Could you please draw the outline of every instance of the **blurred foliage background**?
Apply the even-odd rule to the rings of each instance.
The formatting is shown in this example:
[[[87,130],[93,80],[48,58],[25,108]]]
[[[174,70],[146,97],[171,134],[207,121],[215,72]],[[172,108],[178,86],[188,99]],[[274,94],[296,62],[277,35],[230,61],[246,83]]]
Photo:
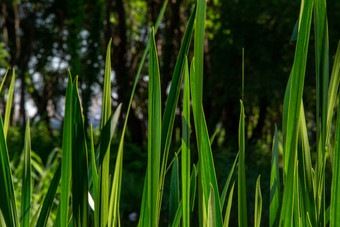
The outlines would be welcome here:
[[[0,76],[4,75],[8,66],[16,69],[17,78],[8,144],[11,158],[18,162],[22,147],[25,121],[29,118],[32,123],[32,149],[41,160],[41,165],[50,166],[49,156],[61,146],[60,130],[63,118],[64,98],[68,68],[75,75],[79,75],[79,87],[87,125],[99,126],[101,96],[104,71],[104,53],[108,41],[112,37],[112,64],[113,108],[123,103],[122,118],[124,118],[135,74],[144,49],[148,41],[150,27],[154,24],[163,2],[162,0],[49,0],[41,1],[31,0],[1,0],[0,43]],[[237,150],[237,138],[239,111],[239,101],[241,94],[242,48],[245,48],[245,106],[247,134],[246,153],[247,173],[249,188],[248,203],[253,203],[256,177],[262,173],[264,202],[269,200],[269,178],[271,141],[274,131],[274,123],[281,125],[283,95],[293,61],[295,45],[290,39],[299,14],[300,1],[282,0],[208,0],[205,43],[204,106],[210,135],[217,132],[213,145],[214,156],[219,182],[224,182]],[[148,71],[145,63],[137,89],[128,124],[128,131],[125,148],[122,198],[121,205],[122,209],[123,225],[133,224],[133,215],[138,214],[144,176],[146,168],[147,98]],[[187,20],[193,5],[193,0],[170,0],[156,38],[160,62],[162,93],[162,99],[164,106],[174,66]],[[311,42],[304,94],[306,114],[310,135],[315,139],[315,87],[313,38],[311,34]],[[340,36],[340,1],[328,0],[328,9],[330,58],[333,63],[337,43]],[[179,148],[179,131],[174,134],[173,153]],[[4,111],[6,97],[4,92],[0,96],[0,111]],[[112,158],[115,158],[118,141],[118,137],[112,147]],[[175,127],[180,127],[180,117],[181,111],[179,107]],[[268,221],[268,214],[264,213],[263,224]],[[237,221],[237,212],[234,212],[231,220]],[[268,211],[269,204],[263,203],[264,211]],[[164,197],[164,209],[167,209],[167,198]],[[165,224],[168,217],[161,217]],[[193,151],[193,160],[197,159]]]

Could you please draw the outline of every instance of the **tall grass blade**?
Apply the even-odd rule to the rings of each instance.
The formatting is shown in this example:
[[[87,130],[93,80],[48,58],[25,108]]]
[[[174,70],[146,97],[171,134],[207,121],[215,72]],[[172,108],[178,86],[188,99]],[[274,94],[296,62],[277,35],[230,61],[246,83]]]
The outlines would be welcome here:
[[[148,42],[146,47],[143,53],[135,78],[128,106],[123,128],[119,145],[114,173],[113,185],[114,189],[112,191],[114,195],[113,208],[113,220],[111,216],[109,220],[111,223],[111,219],[112,219],[114,226],[116,222],[117,224],[117,220],[119,209],[120,194],[121,186],[122,171],[123,163],[123,151],[124,141],[127,124],[128,119],[132,103],[135,91],[140,75],[142,68],[143,65],[150,47],[150,42]],[[156,32],[158,28],[165,11],[168,1],[169,0],[165,0],[163,4],[157,19],[155,23],[154,29]]]
[[[176,213],[178,209],[180,201],[179,194],[179,163],[177,154],[175,152],[175,160],[173,164],[172,169],[170,184],[170,188],[169,207],[169,226],[171,226],[172,225],[176,215]]]
[[[0,186],[1,184],[0,191],[0,209],[7,225],[8,226],[15,226],[13,227],[19,226],[17,212],[15,195],[14,194],[13,182],[12,178],[8,152],[7,147],[2,119],[0,116]]]
[[[198,170],[199,172],[199,182],[203,182],[198,184],[198,191],[199,205],[198,203],[199,215],[198,213],[199,219],[200,227],[202,227],[202,223],[207,222],[203,219],[207,216],[207,211],[204,204],[208,204],[208,194],[210,190],[210,185],[209,186],[209,190],[203,190],[204,185],[203,181],[203,177],[202,170],[204,169],[204,165],[202,163],[203,158],[201,154],[202,146],[202,120],[201,122],[202,114],[202,110],[203,82],[203,69],[204,61],[203,57],[204,53],[204,30],[206,7],[206,0],[198,0],[197,3],[196,21],[195,25],[194,48],[194,58],[193,65],[194,71],[191,75],[191,86],[192,94],[191,94],[193,105],[194,120],[195,126],[197,145],[200,167]],[[196,105],[193,104],[196,103]]]
[[[320,140],[322,147],[321,153],[323,156],[324,152],[326,131],[327,103],[327,95],[329,80],[329,52],[328,29],[328,25],[326,7],[326,1],[322,0],[316,0],[314,9],[315,15],[314,19],[315,45],[316,79],[316,87],[317,107],[316,111],[317,123],[317,145]]]
[[[87,158],[88,158],[84,124],[84,117],[82,113],[82,109],[79,96],[78,89],[78,79],[77,77],[73,84],[73,115],[72,156],[72,192],[73,224],[76,226],[87,226],[88,212],[88,175],[87,177],[88,169],[88,163]]]
[[[204,41],[204,31],[206,4],[206,0],[198,0],[197,3],[196,21],[195,25],[194,48],[194,57],[193,64],[194,72],[190,74],[191,78],[192,102],[197,104],[193,107],[195,129],[196,133],[197,145],[200,166],[199,170],[199,182],[202,182],[198,184],[199,210],[199,219],[200,227],[206,221],[202,219],[206,216],[206,209],[202,200],[206,200],[205,204],[209,203],[208,202],[208,197],[207,195],[203,195],[205,191],[201,186],[203,186],[203,182],[202,170],[204,167],[202,164],[202,160],[203,158],[201,154],[202,146],[202,129],[201,122],[202,115],[201,110],[202,112],[201,104],[202,106],[203,80],[203,69]],[[209,192],[205,192],[206,194]]]
[[[48,218],[52,207],[56,192],[58,188],[59,183],[61,176],[61,174],[62,164],[59,164],[57,169],[54,174],[53,178],[50,184],[49,188],[45,197],[43,203],[38,219],[36,226],[39,227],[43,227],[47,225]],[[61,211],[62,208],[60,202],[59,206]],[[60,220],[60,225],[62,221],[63,220]],[[67,223],[68,218],[65,222]],[[60,213],[61,216],[62,211]]]
[[[294,122],[297,121],[299,115],[295,112],[299,112],[300,108],[296,108],[297,106],[300,107],[300,102],[302,95],[304,81],[304,77],[306,65],[308,48],[307,48],[309,40],[311,21],[313,6],[313,1],[308,0],[301,3],[300,19],[299,29],[299,33],[296,47],[294,63],[289,80],[285,96],[285,102],[287,110],[286,115],[283,116],[288,120],[283,122],[284,131],[287,135],[285,142],[284,140],[286,146],[285,150],[285,164],[284,169],[285,175],[287,175],[288,163],[293,134],[292,132],[297,129],[297,124],[294,125]],[[292,111],[296,109],[298,111]]]
[[[110,148],[110,144],[107,146],[101,146],[99,157],[99,167],[98,172],[99,186],[98,190],[99,204],[99,226],[104,227],[108,225],[109,193],[110,182],[109,175]],[[110,55],[111,51],[111,40],[110,40],[107,47],[105,68],[104,85],[103,92],[102,111],[101,126],[102,130],[109,120],[111,116],[111,59]],[[107,135],[101,135],[107,137]]]
[[[240,112],[239,131],[239,155],[238,176],[238,218],[239,226],[241,227],[245,227],[248,225],[247,218],[247,211],[246,190],[246,184],[245,163],[245,135],[244,108],[243,103],[240,99],[240,104],[241,108]]]
[[[29,121],[27,121],[25,133],[24,148],[23,147],[24,157],[24,164],[22,182],[22,186],[21,207],[21,212],[20,223],[22,227],[28,227],[29,225],[30,216],[31,198],[31,143],[30,130],[30,126]]]
[[[67,89],[66,90],[65,111],[63,129],[62,153],[61,170],[61,199],[60,204],[61,208],[60,219],[60,227],[66,227],[68,218],[69,200],[71,181],[72,157],[72,121],[73,115],[72,117],[73,87],[72,78],[70,72],[69,72]]]
[[[262,206],[262,196],[261,192],[260,179],[261,175],[259,175],[256,182],[255,202],[255,206],[254,223],[254,227],[260,227],[261,225]]]
[[[160,179],[160,188],[163,188],[166,173],[166,169],[168,160],[168,156],[171,143],[173,128],[175,117],[175,113],[177,106],[178,101],[183,77],[183,72],[185,69],[186,60],[190,45],[193,31],[196,13],[196,5],[192,13],[187,24],[187,25],[176,62],[175,67],[172,78],[170,89],[165,108],[162,122],[161,137],[161,141],[162,161]],[[159,202],[161,207],[162,198],[162,194],[161,192]]]
[[[205,209],[206,209],[203,205],[203,199],[202,176],[201,167],[198,167],[202,165],[201,163],[201,154],[199,151],[198,154],[199,159],[197,165],[197,173],[198,177],[197,182],[198,193],[197,191],[198,197],[198,209],[199,227],[202,227],[205,222],[207,221],[203,220],[204,216],[205,218]],[[197,149],[199,149],[199,143],[197,138],[198,136],[197,119],[195,115],[197,114],[196,109],[196,99],[194,96],[196,92],[195,86],[196,86],[195,65],[195,58],[193,57],[191,62],[190,69],[190,87],[192,100],[192,106],[194,119],[195,131],[196,135]]]
[[[329,81],[329,51],[328,30],[328,26],[326,8],[326,1],[322,0],[316,0],[314,9],[315,15],[314,19],[315,45],[316,78],[316,114],[317,136],[316,140],[317,154],[318,155],[316,167],[316,175],[317,173],[316,183],[317,185],[321,184],[320,188],[321,192],[317,191],[317,194],[321,193],[322,197],[317,197],[318,208],[318,217],[320,217],[319,222],[320,226],[325,226],[325,178],[323,177],[323,181],[319,182],[320,178],[322,178],[317,175],[325,175],[325,172],[322,172],[325,160],[326,127],[327,115],[327,96]]]
[[[184,84],[183,99],[183,106],[182,129],[182,156],[181,154],[182,160],[182,190],[183,212],[183,226],[190,227],[190,167],[191,163],[190,158],[190,89],[188,60],[185,58]]]
[[[291,82],[289,92],[288,113],[286,125],[282,126],[287,128],[285,142],[285,151],[284,175],[286,176],[280,220],[280,226],[291,226],[293,223],[293,214],[295,178],[297,166],[297,149],[298,127],[303,89],[306,66],[308,47],[313,7],[313,0],[301,1],[300,22],[297,42],[294,61],[290,77],[291,77]]]
[[[340,183],[339,179],[340,175],[340,126],[340,102],[338,105],[337,121],[336,128],[336,138],[335,143],[334,158],[333,173],[331,189],[331,197],[330,216],[330,227],[340,226]]]
[[[7,138],[7,134],[9,127],[10,118],[12,106],[12,103],[14,91],[15,75],[15,70],[13,69],[11,82],[10,85],[8,93],[8,96],[6,105],[6,109],[4,121],[4,128],[5,138]]]
[[[159,194],[159,184],[160,162],[160,156],[161,142],[160,138],[161,134],[161,102],[160,79],[158,59],[155,41],[154,36],[154,29],[152,29],[150,37],[149,74],[149,92],[148,131],[148,204],[150,223],[150,227],[158,226],[158,212],[159,206],[158,202]]]
[[[281,199],[280,194],[280,180],[279,167],[278,142],[277,127],[275,124],[275,131],[273,140],[272,157],[271,169],[270,186],[270,223],[269,227],[274,227],[278,226],[279,222],[280,212],[281,202],[280,204]]]
[[[206,12],[206,0],[198,0],[197,3],[196,24],[195,25],[194,48],[194,56],[195,60],[194,64],[195,72],[195,83],[194,92],[192,96],[195,100],[197,104],[194,111],[197,116],[197,126],[196,124],[198,135],[197,133],[198,147],[199,152],[201,152],[202,147],[201,143],[202,139],[201,140],[202,134],[201,135],[202,129],[201,121],[202,115],[202,109],[201,104],[202,106],[203,86],[203,72],[204,58],[203,60],[204,52],[204,28]]]

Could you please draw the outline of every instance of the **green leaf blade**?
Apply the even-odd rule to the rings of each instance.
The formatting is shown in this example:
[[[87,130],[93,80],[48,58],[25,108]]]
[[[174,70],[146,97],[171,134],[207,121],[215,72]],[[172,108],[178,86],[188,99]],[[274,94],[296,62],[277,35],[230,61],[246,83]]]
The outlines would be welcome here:
[[[19,226],[15,198],[10,164],[8,152],[5,136],[3,122],[0,116],[0,186],[1,184],[0,191],[0,209],[7,225],[8,226],[15,226],[13,227]]]
[[[22,181],[22,187],[21,208],[21,220],[20,222],[22,227],[28,227],[29,225],[30,216],[31,198],[31,148],[30,127],[29,121],[27,121],[25,133],[25,138],[23,151],[24,153],[24,165]]]
[[[98,174],[96,166],[95,154],[93,136],[93,132],[92,125],[91,123],[90,132],[91,142],[90,146],[91,160],[92,173],[93,191],[93,197],[95,206],[94,215],[94,223],[95,227],[98,227],[99,222],[98,217],[99,204],[98,197]]]
[[[235,180],[232,181],[234,182],[232,182],[228,198],[225,214],[224,222],[223,227],[228,227],[229,225],[230,216],[232,203],[234,190],[235,182]]]
[[[104,227],[108,224],[109,194],[109,172],[110,150],[110,143],[106,146],[100,146],[99,163],[98,175],[99,183],[98,193],[99,201],[99,226]],[[110,40],[107,47],[105,68],[104,85],[103,92],[102,111],[101,126],[101,130],[106,125],[111,115],[111,40]],[[103,136],[107,137],[107,135],[101,135]]]
[[[260,179],[261,175],[259,175],[256,182],[255,202],[255,206],[254,223],[254,227],[260,227],[261,225],[262,206],[262,196],[261,192]]]
[[[88,179],[87,172],[88,174],[87,149],[86,140],[85,136],[84,119],[78,91],[78,80],[77,78],[73,84],[73,118],[72,151],[72,193],[73,223],[77,226],[87,226],[88,212]]]
[[[272,155],[271,169],[270,184],[270,227],[274,227],[278,226],[279,222],[280,214],[281,200],[280,193],[281,195],[280,184],[279,164],[278,135],[277,127],[275,124],[275,131],[273,140]]]
[[[288,108],[285,125],[282,128],[286,128],[284,146],[284,179],[285,187],[284,187],[281,213],[280,218],[280,226],[292,226],[293,222],[294,200],[294,189],[296,181],[297,167],[297,152],[298,130],[301,103],[304,85],[308,48],[313,7],[314,1],[310,0],[306,1],[302,1],[301,5],[299,30],[296,48],[294,62],[289,81],[290,85],[288,100],[286,104]]]
[[[247,211],[246,190],[246,184],[245,163],[245,133],[244,112],[244,108],[243,103],[240,99],[241,110],[240,112],[239,133],[239,157],[238,178],[238,216],[239,226],[242,227],[247,227],[248,224],[247,219]]]
[[[67,225],[68,219],[69,199],[71,183],[72,156],[72,104],[73,88],[72,79],[69,71],[68,83],[66,91],[65,109],[65,113],[63,129],[62,153],[63,157],[61,163],[61,199],[60,204],[61,208],[60,217],[60,227],[66,227]]]
[[[148,119],[148,205],[150,222],[150,226],[157,226],[158,221],[159,207],[158,201],[159,195],[159,186],[160,164],[161,137],[161,102],[160,79],[158,59],[154,35],[154,28],[150,35],[150,40],[149,83],[149,112]]]
[[[340,102],[338,105],[337,121],[336,128],[336,138],[335,143],[334,158],[333,175],[331,189],[331,197],[330,216],[330,227],[340,226],[340,183],[339,179],[340,175],[340,126]]]
[[[46,195],[45,196],[41,210],[39,214],[38,220],[36,226],[38,227],[42,227],[46,226],[53,203],[57,189],[60,181],[61,175],[62,164],[59,164],[58,167],[55,172],[49,188]],[[61,204],[59,204],[59,207],[61,207]]]
[[[190,167],[191,163],[190,158],[190,99],[189,74],[188,61],[186,57],[185,60],[184,83],[183,106],[182,129],[182,186],[182,190],[183,212],[183,226],[190,227]]]
[[[179,163],[177,154],[175,152],[175,160],[173,164],[172,169],[170,184],[170,188],[169,207],[169,226],[171,226],[174,222],[175,218],[179,205],[180,201],[179,194]]]
[[[168,159],[172,136],[175,119],[175,114],[177,106],[183,78],[183,71],[185,70],[185,66],[190,45],[195,21],[196,11],[196,7],[195,7],[188,21],[184,35],[179,52],[176,62],[175,67],[173,74],[169,93],[166,104],[162,121],[161,138],[162,163],[161,167],[160,186],[158,187],[162,188],[164,184]],[[162,200],[162,193],[159,202],[161,206]]]
[[[118,150],[113,178],[111,189],[111,192],[109,208],[109,221],[108,219],[109,226],[113,224],[113,225],[117,225],[119,221],[119,207],[120,199],[121,181],[122,177],[123,159],[123,142],[121,139],[120,144]],[[112,140],[118,121],[121,111],[122,104],[119,104],[119,105],[115,111],[112,118],[111,119],[110,137],[110,141]],[[123,137],[120,138],[123,139]]]

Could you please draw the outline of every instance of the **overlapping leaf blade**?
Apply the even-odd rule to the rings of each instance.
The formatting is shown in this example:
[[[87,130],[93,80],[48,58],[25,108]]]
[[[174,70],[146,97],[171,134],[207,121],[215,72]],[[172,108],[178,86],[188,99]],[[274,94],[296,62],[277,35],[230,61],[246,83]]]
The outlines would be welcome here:
[[[179,195],[179,163],[177,154],[175,154],[175,159],[173,164],[172,169],[170,184],[170,188],[169,207],[169,226],[171,226],[174,222],[176,215],[177,211],[179,207],[180,200]]]
[[[5,136],[4,128],[1,116],[0,119],[0,186],[1,184],[0,191],[0,209],[7,225],[8,226],[15,226],[13,227],[19,226],[16,205],[16,201],[14,193],[13,182],[12,178],[8,152]]]
[[[78,90],[78,80],[77,77],[73,85],[73,108],[72,106],[73,114],[73,122],[72,145],[72,208],[73,222],[75,226],[87,226],[88,212],[88,175],[87,177],[88,169],[88,160],[87,147],[85,135],[84,122],[84,117],[82,111]]]
[[[337,121],[336,128],[336,137],[335,144],[334,157],[333,174],[331,190],[331,197],[330,216],[330,227],[340,226],[340,183],[339,179],[340,175],[340,102],[338,105]]]
[[[210,185],[212,185],[214,192],[214,197],[215,215],[216,219],[215,222],[216,226],[223,226],[221,209],[218,188],[212,153],[210,144],[209,135],[206,124],[202,105],[203,85],[203,66],[204,44],[204,26],[205,22],[206,0],[199,0],[197,3],[196,22],[195,26],[194,49],[194,60],[192,64],[193,66],[190,72],[190,79],[192,103],[198,152],[199,160],[199,181],[198,185],[199,207],[199,211],[200,223],[206,223],[208,215],[208,209],[210,190]]]
[[[270,184],[270,227],[274,227],[278,226],[280,216],[281,200],[280,193],[281,195],[280,188],[280,177],[279,170],[278,139],[278,134],[277,127],[275,124],[275,131],[273,140],[272,155],[271,171]]]
[[[190,227],[190,164],[190,123],[190,99],[189,74],[188,61],[185,57],[184,85],[183,98],[183,106],[182,129],[182,156],[181,154],[182,160],[182,191],[183,213],[183,226]]]
[[[315,217],[316,211],[316,205],[314,197],[314,191],[313,172],[310,154],[310,149],[307,132],[307,127],[306,123],[303,102],[301,105],[299,127],[299,140],[301,141],[299,144],[298,150],[299,166],[298,171],[299,179],[301,212],[302,224],[305,225],[310,221],[314,227],[317,222],[316,215]]]
[[[98,184],[99,212],[98,211],[99,219],[99,226],[103,227],[107,226],[108,222],[109,200],[109,189],[110,185],[109,172],[110,150],[109,135],[101,134],[101,140],[105,140],[107,142],[107,146],[101,145],[100,147],[99,160],[98,177],[99,181]],[[111,40],[110,40],[107,47],[105,68],[104,83],[103,94],[102,109],[101,126],[102,130],[109,120],[111,116],[111,53]]]
[[[30,126],[29,121],[27,121],[25,133],[24,148],[23,147],[24,157],[24,164],[22,181],[22,185],[21,206],[21,213],[20,222],[22,227],[29,227],[31,200],[31,143],[30,130]]]
[[[313,7],[313,1],[309,0],[305,1],[302,1],[301,6],[299,30],[296,49],[294,62],[290,77],[291,82],[289,92],[288,104],[286,103],[288,107],[287,118],[286,125],[282,125],[288,130],[286,132],[284,158],[284,167],[285,185],[283,193],[283,199],[280,220],[280,226],[291,226],[293,223],[293,219],[294,203],[294,198],[295,176],[297,173],[297,151],[298,127],[303,89],[307,58],[308,47]]]
[[[69,72],[67,88],[66,90],[65,111],[63,129],[62,153],[61,170],[61,199],[60,204],[61,208],[60,217],[60,227],[66,227],[67,225],[68,219],[69,199],[71,183],[72,155],[72,123],[73,115],[72,117],[73,87],[72,78],[70,72]]]
[[[226,197],[230,192],[231,188],[231,183],[235,181],[236,175],[235,169],[238,163],[238,161],[239,153],[238,153],[235,158],[233,165],[230,171],[229,172],[228,177],[225,184],[222,192],[220,202],[221,200],[221,207],[223,210]]]
[[[324,166],[326,161],[325,156],[326,131],[327,111],[328,102],[327,96],[329,81],[329,52],[328,29],[328,25],[326,9],[326,1],[322,0],[316,0],[314,10],[315,51],[316,73],[316,116],[317,136],[316,140],[317,156],[318,156],[315,170],[316,172],[316,194],[322,195],[316,197],[318,217],[320,226],[325,226],[325,178],[323,177],[325,174],[324,170],[325,170]]]
[[[159,190],[160,161],[161,139],[160,140],[161,133],[161,102],[160,79],[158,59],[154,35],[154,28],[150,34],[149,77],[149,93],[148,130],[148,196],[149,222],[150,226],[158,226],[158,212],[159,207],[158,200],[160,191]]]
[[[261,225],[262,206],[262,196],[261,192],[260,179],[261,175],[259,175],[256,182],[255,202],[255,207],[254,222],[254,226],[256,227],[260,227]]]
[[[223,226],[226,227],[230,226],[229,225],[229,222],[231,209],[233,197],[235,182],[235,178],[231,184],[230,192],[229,193],[227,203],[225,214]]]
[[[111,189],[111,191],[109,209],[109,215],[108,219],[109,227],[111,224],[115,225],[118,223],[119,215],[119,206],[120,190],[121,186],[122,168],[122,158],[123,153],[118,151],[115,168],[116,169],[121,171],[115,171],[114,174]],[[111,143],[111,141],[116,130],[116,128],[121,111],[122,104],[119,104],[110,120],[110,139],[109,143]]]
[[[196,13],[196,6],[195,6],[187,24],[186,30],[180,48],[172,78],[170,89],[166,104],[162,121],[161,141],[162,161],[160,179],[160,188],[163,187],[166,173],[166,170],[171,142],[176,110],[183,77],[183,72],[185,68],[185,63],[189,49],[194,26],[195,19]],[[160,206],[162,201],[162,193],[159,200]]]
[[[244,108],[243,103],[240,99],[240,104],[241,108],[240,112],[239,131],[239,155],[238,176],[238,216],[239,226],[242,227],[246,227],[248,222],[247,221],[247,211],[246,190],[246,185],[245,164],[245,133]]]
[[[128,119],[132,103],[135,91],[140,75],[143,65],[150,47],[150,42],[148,42],[141,59],[138,68],[131,93],[129,102],[123,128],[121,135],[116,162],[113,179],[113,190],[112,188],[113,196],[113,200],[114,198],[113,205],[113,218],[109,216],[109,221],[112,219],[114,226],[117,222],[119,210],[120,193],[121,187],[121,183],[123,163],[123,153],[124,141],[127,124]],[[157,19],[155,23],[154,30],[157,31],[160,23],[164,14],[168,1],[169,0],[164,0],[163,4]]]
[[[98,175],[96,166],[95,155],[94,145],[93,136],[93,132],[92,125],[91,123],[90,134],[90,145],[91,163],[92,174],[93,190],[93,197],[95,206],[94,215],[94,223],[95,227],[97,227],[99,223],[98,220],[99,201],[98,200]]]

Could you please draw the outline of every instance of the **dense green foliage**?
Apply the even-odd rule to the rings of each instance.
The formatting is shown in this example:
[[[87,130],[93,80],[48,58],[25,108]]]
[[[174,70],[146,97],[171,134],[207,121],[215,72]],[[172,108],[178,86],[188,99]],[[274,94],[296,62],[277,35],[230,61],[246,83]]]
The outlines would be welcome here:
[[[125,133],[137,86],[145,60],[148,59],[147,94],[147,156],[145,166],[140,168],[144,175],[143,193],[134,193],[141,196],[139,220],[131,224],[148,227],[160,226],[165,223],[171,226],[226,226],[233,225],[246,226],[250,223],[259,226],[265,222],[272,226],[338,226],[340,222],[339,194],[340,150],[340,100],[337,113],[334,110],[339,99],[340,72],[340,41],[338,45],[330,77],[331,60],[326,1],[320,0],[301,0],[299,19],[291,39],[295,42],[295,55],[284,95],[281,131],[275,126],[272,142],[272,158],[270,177],[267,182],[256,173],[256,182],[248,178],[247,169],[250,163],[247,157],[251,148],[247,135],[246,109],[254,106],[247,104],[244,86],[247,82],[242,68],[239,118],[231,119],[238,124],[238,152],[227,175],[223,189],[218,176],[218,165],[212,144],[217,134],[210,135],[207,121],[211,116],[206,115],[204,102],[205,68],[205,32],[210,35],[213,29],[208,23],[216,19],[209,18],[209,8],[205,0],[198,0],[192,7],[174,67],[168,96],[164,99],[162,89],[162,74],[156,39],[157,30],[168,6],[168,1],[164,2],[154,25],[150,30],[150,35],[139,64],[129,101],[118,106],[112,112],[112,87],[111,46],[116,40],[110,40],[107,46],[103,86],[101,121],[98,138],[90,125],[88,131],[86,115],[80,98],[87,94],[80,92],[78,76],[74,79],[69,71],[64,106],[64,116],[62,132],[62,147],[48,156],[44,171],[42,162],[32,149],[35,134],[27,120],[22,147],[22,155],[11,157],[10,136],[10,121],[16,75],[13,69],[9,85],[5,83],[9,74],[8,69],[1,83],[0,92],[8,85],[6,104],[0,119],[0,226],[125,226],[123,215],[124,208],[121,199],[124,188],[124,158],[131,158],[122,151],[127,150]],[[312,31],[314,31],[315,78],[316,136],[310,136],[303,98],[308,69],[309,47]],[[73,9],[83,10],[70,4],[67,13],[74,19],[70,25],[76,36],[84,15],[75,13]],[[182,112],[181,138],[176,135],[175,122],[177,108]],[[73,70],[80,71],[80,55],[77,51],[70,53]],[[270,197],[263,196],[263,185],[269,185]],[[120,120],[122,109],[125,119],[123,126],[117,131]],[[67,42],[70,48],[79,49],[70,37]],[[249,184],[253,185],[253,197],[249,197]],[[234,186],[237,185],[237,204],[234,198]],[[189,61],[190,49],[193,49],[193,58]],[[243,52],[242,65],[247,65]],[[267,209],[269,216],[261,215]],[[233,213],[237,213],[238,218],[232,218]],[[71,2],[80,6],[81,1]],[[162,99],[166,100],[164,108]],[[313,153],[311,145],[315,146]],[[136,184],[130,187],[140,187]],[[211,102],[208,106],[216,105]]]

